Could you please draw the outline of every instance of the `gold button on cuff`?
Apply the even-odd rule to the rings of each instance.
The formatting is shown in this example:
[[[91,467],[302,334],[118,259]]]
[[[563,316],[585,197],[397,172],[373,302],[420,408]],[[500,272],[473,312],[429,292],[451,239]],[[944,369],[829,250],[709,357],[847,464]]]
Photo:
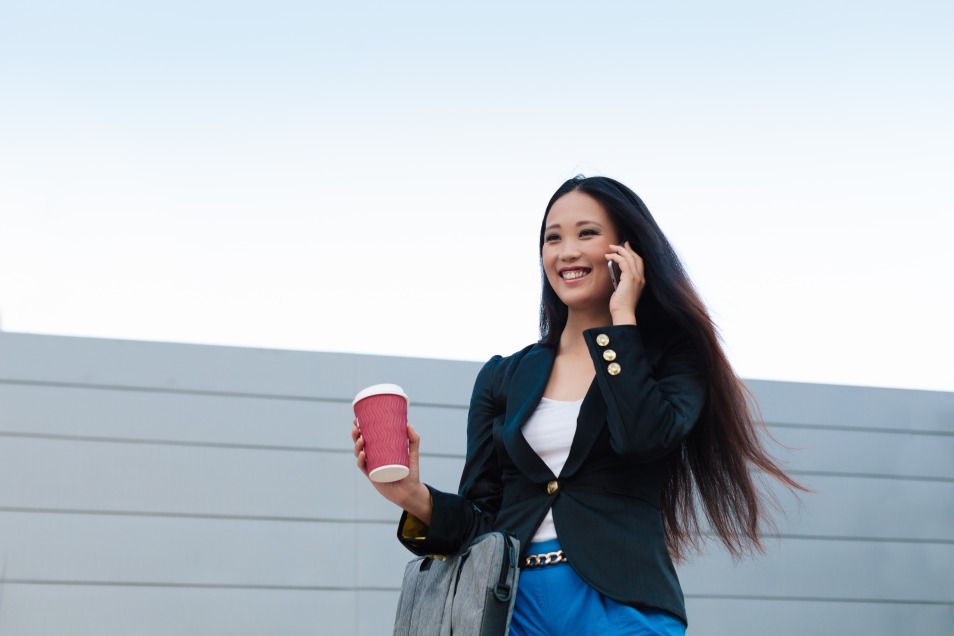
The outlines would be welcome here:
[[[616,353],[613,349],[608,349],[603,352],[603,359],[608,362],[613,362],[616,358]]]
[[[557,480],[552,480],[547,483],[547,487],[546,487],[548,495],[552,495],[559,489],[559,485]]]
[[[605,334],[599,334],[596,338],[596,342],[599,346],[604,347],[608,345],[610,341],[608,336]]]
[[[621,372],[621,368],[619,364],[615,362],[609,364],[607,368],[607,372],[611,375],[616,376]]]

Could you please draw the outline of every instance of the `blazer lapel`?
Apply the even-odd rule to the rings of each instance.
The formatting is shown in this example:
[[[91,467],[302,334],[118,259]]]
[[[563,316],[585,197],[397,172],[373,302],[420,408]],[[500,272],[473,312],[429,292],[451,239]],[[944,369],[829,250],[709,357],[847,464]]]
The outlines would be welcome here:
[[[606,417],[606,405],[597,381],[595,377],[582,403],[577,423],[577,428],[572,443],[569,455],[560,475],[561,478],[570,477],[578,470],[591,451],[595,442],[605,425]]]
[[[554,350],[537,344],[519,362],[512,374],[507,393],[505,417],[502,434],[503,444],[516,465],[527,477],[536,482],[542,482],[555,479],[553,473],[527,442],[522,433],[521,429],[538,405],[547,385],[555,357]]]

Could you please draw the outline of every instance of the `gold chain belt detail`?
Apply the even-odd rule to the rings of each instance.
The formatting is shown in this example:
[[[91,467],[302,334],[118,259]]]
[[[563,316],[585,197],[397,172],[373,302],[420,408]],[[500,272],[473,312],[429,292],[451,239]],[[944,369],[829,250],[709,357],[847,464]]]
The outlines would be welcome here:
[[[528,555],[525,559],[525,567],[535,567],[569,562],[568,559],[563,553],[562,549],[555,552],[543,553],[544,554]]]

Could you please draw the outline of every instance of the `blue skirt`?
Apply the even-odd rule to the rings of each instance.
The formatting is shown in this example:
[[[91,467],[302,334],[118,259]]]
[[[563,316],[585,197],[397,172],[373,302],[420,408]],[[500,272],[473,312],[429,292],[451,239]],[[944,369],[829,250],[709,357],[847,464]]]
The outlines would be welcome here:
[[[686,626],[679,618],[665,611],[649,609],[639,610],[610,599],[596,591],[578,576],[568,563],[521,569],[510,632],[510,636],[582,636],[612,634],[616,636],[685,636]],[[530,544],[528,554],[552,552],[561,549],[558,539]]]

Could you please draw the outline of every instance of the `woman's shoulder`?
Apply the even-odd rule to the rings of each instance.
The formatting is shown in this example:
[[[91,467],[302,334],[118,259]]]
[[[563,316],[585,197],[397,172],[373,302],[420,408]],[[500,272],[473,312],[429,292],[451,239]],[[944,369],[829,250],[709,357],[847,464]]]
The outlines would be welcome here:
[[[482,394],[494,396],[495,401],[502,392],[502,387],[506,386],[519,361],[536,346],[536,343],[527,346],[522,349],[507,356],[495,355],[486,362],[478,374],[475,384],[474,395]]]
[[[498,355],[493,356],[488,363],[500,368],[504,368],[505,369],[518,363],[531,350],[538,346],[543,346],[538,343],[532,343],[517,351],[506,356]]]
[[[538,346],[538,343],[533,343],[509,355],[494,355],[484,364],[478,377],[483,377],[488,381],[494,377],[498,377],[501,373],[503,377],[508,377],[522,358],[534,348]]]

